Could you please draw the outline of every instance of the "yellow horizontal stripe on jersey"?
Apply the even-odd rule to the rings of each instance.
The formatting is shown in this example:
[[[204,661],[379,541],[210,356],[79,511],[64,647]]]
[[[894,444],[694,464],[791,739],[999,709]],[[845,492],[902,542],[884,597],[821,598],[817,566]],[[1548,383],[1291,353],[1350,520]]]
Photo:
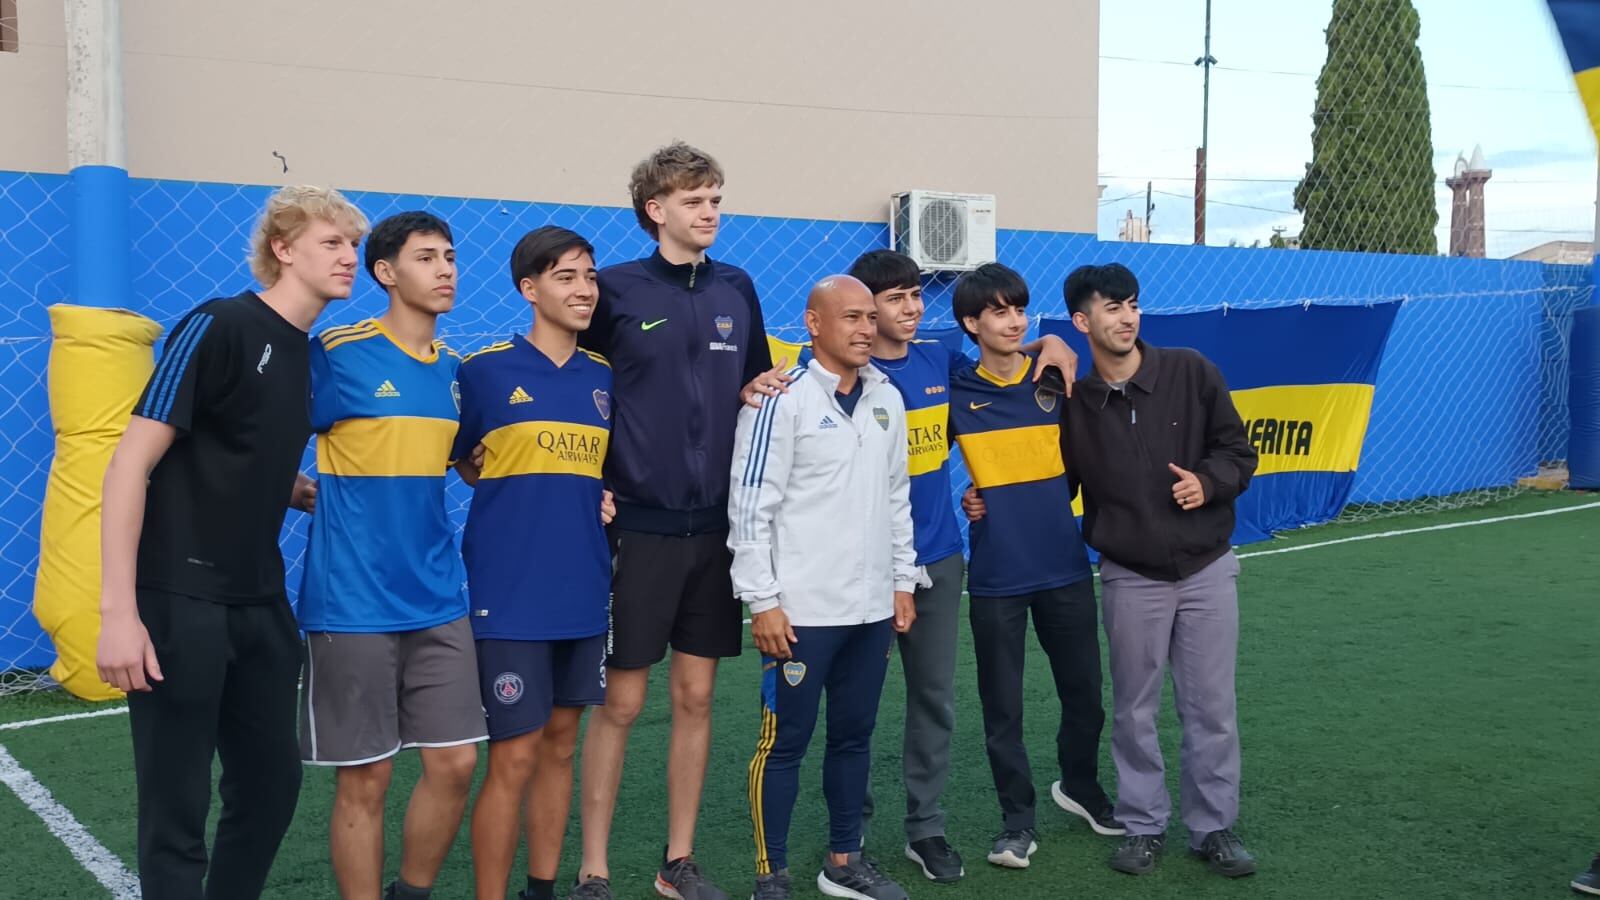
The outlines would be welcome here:
[[[339,421],[327,432],[317,437],[317,466],[320,474],[359,477],[443,476],[448,466],[450,451],[459,425],[455,420],[429,417],[390,416],[378,418],[359,418]]]
[[[1064,471],[1059,443],[1060,425],[1048,424],[959,435],[957,439],[968,471],[977,487],[981,489],[1043,480],[1063,475]]]
[[[533,474],[569,474],[600,479],[609,439],[609,430],[600,427],[556,421],[529,421],[500,427],[489,432],[482,440],[485,450],[481,478],[501,478]]]
[[[1276,386],[1232,391],[1232,398],[1244,424],[1246,436],[1260,455],[1256,475],[1301,471],[1350,472],[1357,470],[1374,394],[1373,384],[1346,383],[1336,384]]]
[[[934,406],[907,411],[906,418],[908,445],[908,473],[914,476],[937,470],[948,457],[948,404],[939,404]]]

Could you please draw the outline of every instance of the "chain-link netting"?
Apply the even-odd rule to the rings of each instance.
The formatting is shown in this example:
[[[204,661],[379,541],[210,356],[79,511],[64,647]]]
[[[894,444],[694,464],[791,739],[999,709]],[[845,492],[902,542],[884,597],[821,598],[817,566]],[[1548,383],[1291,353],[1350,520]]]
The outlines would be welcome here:
[[[1210,248],[1149,242],[1190,238],[1194,184],[1182,167],[1132,169],[1126,130],[1101,129],[1101,210],[1139,219],[1123,230],[1103,216],[1099,234],[1001,229],[996,253],[1033,286],[1033,317],[1064,317],[1061,286],[1065,274],[1080,263],[1122,261],[1140,275],[1147,314],[1314,304],[1362,305],[1403,299],[1384,358],[1347,517],[1464,506],[1506,496],[1563,459],[1566,439],[1566,342],[1572,311],[1591,302],[1589,268],[1496,259],[1449,259],[1451,198],[1462,191],[1466,247],[1486,231],[1492,256],[1508,255],[1494,237],[1525,224],[1492,217],[1496,195],[1511,179],[1483,183],[1469,158],[1457,172],[1454,147],[1440,150],[1427,132],[1430,115],[1410,3],[1343,4],[1350,17],[1334,23],[1332,66],[1317,76],[1322,95],[1257,93],[1251,115],[1257,134],[1288,128],[1309,135],[1306,173],[1254,169],[1213,151],[1209,171]],[[71,190],[66,176],[0,172],[0,481],[7,490],[0,513],[0,694],[41,686],[53,651],[31,614],[42,501],[53,441],[44,386],[50,336],[45,306],[69,299]],[[464,352],[526,329],[530,310],[510,285],[508,254],[522,233],[547,223],[572,227],[595,242],[603,265],[641,256],[652,248],[620,191],[627,172],[615,171],[615,207],[440,196],[421,165],[408,194],[347,191],[373,221],[402,210],[426,209],[446,218],[454,229],[461,272],[457,306],[441,323],[441,337]],[[245,259],[248,234],[272,186],[134,179],[131,190],[134,278],[129,306],[168,327],[198,301],[251,285]],[[889,241],[885,223],[728,215],[712,256],[742,265],[755,279],[771,333],[792,342],[805,339],[799,317],[810,284]],[[346,64],[279,45],[272,65],[261,69],[265,92],[303,90],[296,65],[341,72]],[[388,75],[368,69],[379,95],[446,97],[457,82],[444,76]],[[380,314],[385,300],[364,276],[353,298],[330,309],[318,329]],[[283,540],[291,597],[299,586],[307,516],[291,512]],[[557,88],[495,84],[500,107],[530,116]],[[811,136],[811,154],[848,165],[854,136],[844,127]],[[929,276],[927,326],[953,325],[948,300],[954,275]],[[1594,184],[1533,177],[1521,189],[1594,197]],[[753,100],[716,108],[759,129],[772,112]],[[365,138],[329,121],[315,138],[318,146],[364,145]],[[360,13],[329,11],[319,27],[361,33]],[[448,496],[454,520],[463,522],[470,494],[452,477]],[[427,56],[425,28],[415,44],[390,48],[396,59]],[[1534,223],[1587,238],[1589,222]],[[395,114],[421,116],[419,127],[450,127],[422,107]],[[640,91],[640,104],[682,104],[692,100]],[[507,173],[505,191],[524,194],[528,173]],[[1251,47],[1233,47],[1228,60],[1242,76]],[[1192,92],[1196,75],[1186,61],[1172,73]],[[1144,114],[1157,120],[1165,91],[1154,90]],[[733,168],[727,193],[734,208],[742,173]],[[937,134],[927,134],[918,153],[938,153]],[[1472,192],[1487,193],[1488,226]],[[690,123],[673,136],[703,142]],[[1553,127],[1583,128],[1577,112]],[[1159,207],[1153,223],[1144,216],[1146,196]],[[301,180],[286,161],[280,184]],[[796,191],[827,192],[829,184],[805,184]],[[271,109],[262,109],[261,131],[270,132]],[[401,128],[392,152],[406,152]],[[957,490],[966,482],[957,459]]]

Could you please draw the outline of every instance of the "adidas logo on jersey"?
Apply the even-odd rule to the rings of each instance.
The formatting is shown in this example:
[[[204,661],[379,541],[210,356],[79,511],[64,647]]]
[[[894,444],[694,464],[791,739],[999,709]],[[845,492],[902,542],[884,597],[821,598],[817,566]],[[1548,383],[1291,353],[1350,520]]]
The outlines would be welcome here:
[[[521,386],[517,386],[511,394],[509,398],[508,403],[512,405],[531,402],[533,399]]]
[[[833,429],[838,427],[837,423],[829,415],[824,415],[819,424],[819,429]]]
[[[396,398],[400,396],[400,393],[390,380],[385,380],[374,393],[375,398]]]

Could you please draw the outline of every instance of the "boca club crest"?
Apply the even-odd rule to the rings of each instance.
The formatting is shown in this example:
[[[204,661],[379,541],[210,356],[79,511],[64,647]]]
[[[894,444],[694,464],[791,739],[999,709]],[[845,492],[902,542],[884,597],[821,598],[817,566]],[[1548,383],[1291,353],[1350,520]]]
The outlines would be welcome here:
[[[874,420],[879,424],[881,429],[887,431],[889,426],[890,418],[886,409],[882,407],[874,407],[873,412]]]
[[[1054,411],[1056,407],[1059,395],[1055,392],[1043,387],[1035,389],[1035,399],[1037,404],[1041,410],[1048,413]]]
[[[800,686],[806,674],[807,668],[805,663],[791,659],[783,664],[782,671],[785,681],[792,687]]]
[[[595,389],[592,394],[594,402],[599,413],[603,420],[609,421],[611,409],[610,408],[610,400],[608,392],[599,389]]]
[[[723,340],[727,340],[732,334],[734,327],[734,321],[732,317],[727,315],[719,315],[714,318],[714,325],[719,335]]]

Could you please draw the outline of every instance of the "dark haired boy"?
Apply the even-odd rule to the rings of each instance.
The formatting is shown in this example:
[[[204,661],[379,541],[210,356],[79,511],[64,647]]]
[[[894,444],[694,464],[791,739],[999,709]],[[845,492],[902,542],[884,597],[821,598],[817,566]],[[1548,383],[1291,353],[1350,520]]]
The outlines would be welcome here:
[[[1002,867],[1025,868],[1037,846],[1035,791],[1022,732],[1025,641],[1029,614],[1049,662],[1061,708],[1056,754],[1061,776],[1050,788],[1054,801],[1065,810],[1085,819],[1098,834],[1123,834],[1098,779],[1099,743],[1104,724],[1095,597],[1087,555],[1071,509],[1072,498],[1060,448],[1060,407],[1066,400],[1057,390],[1027,381],[1038,360],[1021,349],[1027,327],[1028,286],[1017,273],[1000,264],[987,264],[959,278],[952,301],[957,322],[979,348],[980,360],[951,376],[951,427],[973,482],[987,507],[987,516],[971,525],[968,590],[987,752],[1004,820],[987,860]]]
[[[460,369],[461,423],[454,450],[465,477],[476,486],[462,542],[478,656],[481,702],[489,723],[489,767],[475,804],[471,831],[477,897],[504,897],[518,842],[520,814],[526,797],[529,883],[524,897],[551,897],[572,794],[572,761],[584,708],[604,703],[611,562],[604,527],[602,475],[613,417],[611,369],[603,357],[578,347],[578,334],[591,323],[598,294],[593,246],[579,234],[550,225],[524,235],[511,254],[512,280],[533,314],[531,329],[468,356]],[[574,890],[579,897],[608,893],[605,881],[592,878]]]
[[[318,501],[309,536],[298,614],[307,647],[301,699],[301,753],[305,764],[338,768],[330,828],[330,860],[342,897],[374,898],[382,888],[385,802],[393,771],[392,757],[402,749],[418,748],[423,770],[407,809],[399,877],[386,888],[388,898],[426,898],[460,827],[485,726],[477,701],[477,672],[463,586],[464,574],[445,506],[445,477],[459,417],[454,393],[459,357],[435,337],[438,317],[453,308],[457,277],[452,235],[446,222],[426,212],[403,212],[377,223],[365,245],[365,268],[389,296],[389,309],[378,318],[321,332],[311,343],[312,422],[317,434]]]
[[[887,249],[866,252],[854,262],[849,272],[871,290],[877,315],[871,362],[898,390],[906,407],[910,492],[918,565],[924,575],[914,597],[920,627],[897,636],[907,694],[903,755],[905,855],[920,866],[926,878],[945,884],[964,876],[963,859],[946,838],[945,815],[940,802],[950,771],[950,750],[955,718],[955,675],[958,629],[965,570],[961,537],[952,504],[949,468],[949,391],[952,374],[969,364],[968,358],[948,351],[943,343],[915,339],[925,311],[920,269],[909,256]],[[1023,348],[1040,354],[1032,378],[1036,383],[1049,365],[1069,374],[1076,370],[1076,355],[1058,338],[1050,336]]]
[[[1068,276],[1062,290],[1075,327],[1088,337],[1094,365],[1064,410],[1068,428],[1063,440],[1074,480],[1083,487],[1085,536],[1099,552],[1105,626],[1113,685],[1112,755],[1118,772],[1118,818],[1127,824],[1128,837],[1110,859],[1111,867],[1130,874],[1150,873],[1162,851],[1171,807],[1156,724],[1165,669],[1170,664],[1178,713],[1183,729],[1181,764],[1182,818],[1190,831],[1190,849],[1229,878],[1254,873],[1257,863],[1233,829],[1239,807],[1240,753],[1234,681],[1238,640],[1237,559],[1231,550],[1235,501],[1251,480],[1258,461],[1220,371],[1192,349],[1152,347],[1140,339],[1139,281],[1125,266],[1114,264],[1079,267]]]

